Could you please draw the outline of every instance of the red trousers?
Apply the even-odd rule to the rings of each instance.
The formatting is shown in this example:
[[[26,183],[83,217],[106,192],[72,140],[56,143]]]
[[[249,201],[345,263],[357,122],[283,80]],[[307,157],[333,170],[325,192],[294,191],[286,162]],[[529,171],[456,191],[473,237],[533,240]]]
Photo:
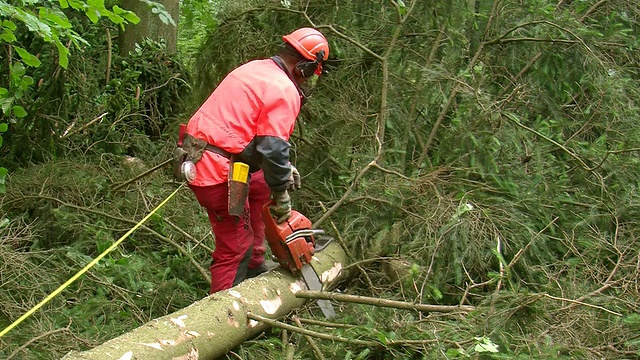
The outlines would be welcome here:
[[[228,210],[227,183],[204,187],[190,186],[198,201],[207,211],[215,238],[215,248],[212,254],[213,261],[210,267],[211,277],[211,284],[210,293],[214,293],[234,286],[244,280],[248,269],[254,269],[263,263],[266,250],[265,245],[264,223],[261,215],[262,208],[269,198],[270,190],[264,179],[263,171],[259,171],[252,174],[249,184],[249,193],[244,208],[244,213],[242,217],[229,215]]]

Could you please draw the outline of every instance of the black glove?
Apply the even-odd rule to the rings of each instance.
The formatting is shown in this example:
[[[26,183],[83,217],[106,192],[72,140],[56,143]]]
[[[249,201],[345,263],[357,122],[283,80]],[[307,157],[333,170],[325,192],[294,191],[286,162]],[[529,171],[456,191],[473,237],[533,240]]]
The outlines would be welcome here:
[[[288,181],[288,190],[299,190],[301,187],[301,179],[300,174],[296,167],[292,165],[291,166],[291,174]]]
[[[270,212],[272,216],[276,218],[276,223],[281,223],[287,220],[291,215],[291,202],[290,197],[287,191],[272,193],[272,198],[273,202],[270,206]]]

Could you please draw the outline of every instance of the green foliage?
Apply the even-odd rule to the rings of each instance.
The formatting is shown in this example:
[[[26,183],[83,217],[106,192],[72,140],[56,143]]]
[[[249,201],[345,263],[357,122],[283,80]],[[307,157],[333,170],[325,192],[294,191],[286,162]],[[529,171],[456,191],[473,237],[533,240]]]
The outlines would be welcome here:
[[[62,153],[99,154],[103,152],[141,156],[155,151],[150,139],[159,139],[169,124],[174,126],[183,109],[183,98],[190,88],[185,80],[189,75],[177,60],[166,52],[164,43],[145,40],[128,57],[121,57],[113,53],[109,64],[103,54],[108,50],[101,28],[94,28],[84,35],[94,45],[86,50],[76,62],[72,63],[67,71],[58,71],[55,63],[46,62],[36,75],[39,79],[35,98],[28,103],[29,109],[39,109],[12,126],[7,136],[7,147],[0,150],[12,161],[9,165],[14,167],[27,162],[40,162]],[[105,68],[109,68],[108,83],[106,76]],[[51,102],[50,96],[58,97],[55,102]],[[96,81],[86,81],[89,77]]]
[[[1,126],[0,133],[7,132],[7,122],[16,123],[28,115],[21,102],[34,83],[33,77],[29,76],[24,65],[28,67],[38,68],[41,64],[41,60],[20,44],[29,44],[24,38],[19,39],[14,32],[26,29],[31,34],[36,35],[45,42],[54,46],[58,52],[57,64],[66,69],[69,64],[69,46],[72,44],[77,47],[86,41],[73,30],[71,23],[63,10],[69,7],[82,12],[95,24],[101,17],[105,16],[114,24],[122,26],[127,23],[137,23],[140,19],[133,13],[115,6],[112,12],[105,7],[104,1],[62,0],[58,2],[46,0],[41,1],[19,1],[15,5],[0,0],[0,17],[2,24],[0,35],[0,44],[7,53],[8,64],[3,64],[0,70],[7,65],[8,80],[0,81],[0,106],[3,116]],[[4,192],[4,184],[7,171],[6,167],[0,167],[0,194]],[[20,59],[11,59],[11,53],[10,49],[14,49]],[[4,145],[0,135],[0,148]],[[69,44],[65,45],[65,40],[69,38]]]
[[[294,195],[294,204],[310,217],[321,217],[324,208],[340,204],[330,217],[356,257],[370,264],[348,290],[426,302],[456,304],[461,301],[490,307],[487,318],[475,318],[469,323],[438,327],[439,338],[465,343],[464,347],[442,347],[476,358],[594,357],[583,344],[612,344],[603,335],[581,327],[590,321],[613,330],[613,319],[573,307],[570,312],[585,335],[577,342],[559,320],[544,316],[545,312],[562,315],[561,304],[530,305],[541,298],[519,295],[542,292],[575,299],[596,290],[613,271],[621,283],[632,284],[633,274],[619,272],[619,266],[633,267],[637,234],[638,140],[638,45],[637,8],[628,1],[609,3],[582,1],[563,4],[539,0],[493,6],[491,2],[475,2],[477,7],[469,10],[467,2],[352,2],[336,5],[334,1],[260,3],[253,1],[233,2],[224,7],[224,17],[202,43],[195,64],[199,77],[195,86],[202,100],[225,74],[239,63],[274,54],[281,35],[312,20],[330,39],[329,75],[319,78],[309,102],[302,110],[292,142],[297,166],[304,175],[305,190]],[[639,296],[621,285],[596,302],[627,315]],[[484,350],[485,338],[497,345],[498,353],[475,354],[477,344]],[[377,258],[401,258],[401,271]],[[630,331],[617,332],[618,344],[633,338]],[[531,339],[551,327],[547,339]],[[634,352],[634,346],[622,345],[619,350]],[[353,357],[339,349],[336,358]],[[397,19],[411,11],[401,26]],[[616,357],[615,351],[602,356]]]
[[[2,329],[48,295],[108,247],[136,222],[147,214],[147,204],[160,202],[172,189],[154,192],[110,193],[109,181],[122,181],[136,175],[140,169],[124,163],[122,157],[104,156],[105,162],[101,165],[64,161],[14,171],[9,182],[10,189],[4,199],[5,203],[0,240],[0,280],[4,284],[0,297],[0,325]],[[50,328],[67,327],[75,336],[45,338],[29,346],[26,358],[41,359],[59,358],[68,351],[95,345],[152,319],[187,306],[205,295],[208,285],[194,269],[184,253],[143,228],[134,233],[84,275],[18,327],[0,339],[0,357],[4,358],[21,345]],[[155,229],[158,223],[163,221],[206,223],[206,218],[189,195],[185,193],[175,198],[179,206],[166,207],[159,218],[145,225]],[[209,262],[209,254],[186,241],[184,245],[190,255],[204,266]],[[195,236],[204,237],[210,230],[207,225],[192,229]],[[173,228],[165,227],[163,233],[174,239],[179,236]],[[149,179],[150,183],[162,181],[170,174],[158,173],[157,178]],[[28,197],[30,202],[18,201],[24,196]],[[40,192],[43,182],[48,185]]]
[[[177,52],[181,62],[192,68],[195,55],[202,44],[208,33],[213,31],[218,27],[219,5],[219,1],[184,0],[180,4],[180,25],[178,28],[178,47],[181,51]]]
[[[25,24],[4,22],[0,37],[22,49],[13,52],[13,68],[6,67],[4,99],[14,95],[5,112],[17,110],[1,151],[19,167],[44,162],[21,170],[7,182],[13,190],[4,200],[0,224],[33,229],[36,235],[5,242],[0,254],[17,258],[11,264],[45,264],[47,272],[34,277],[39,283],[56,284],[106,247],[130,225],[120,219],[137,218],[167,191],[163,173],[141,181],[125,193],[112,193],[112,185],[140,173],[122,162],[120,155],[135,155],[151,165],[168,157],[172,123],[182,122],[230,69],[245,61],[275,54],[282,35],[300,26],[318,25],[330,40],[329,74],[313,81],[313,95],[302,109],[292,141],[293,160],[303,175],[303,189],[293,194],[294,207],[316,220],[329,208],[332,215],[321,226],[344,242],[358,264],[354,278],[339,289],[344,292],[411,302],[477,306],[471,314],[432,314],[341,304],[336,328],[305,324],[309,329],[380,343],[377,349],[317,340],[326,358],[351,359],[431,358],[526,359],[616,358],[637,356],[638,252],[639,109],[638,10],[634,2],[569,1],[480,2],[471,10],[468,1],[401,2],[248,1],[182,2],[179,55],[166,58],[159,43],[145,43],[129,57],[114,57],[109,68],[104,57],[107,47],[103,31],[90,23],[69,18],[72,27],[89,45],[63,71],[46,41],[33,41],[15,29]],[[65,294],[73,304],[52,304],[60,313],[33,321],[25,334],[15,334],[14,343],[23,343],[42,331],[37,323],[64,328],[67,318],[81,318],[73,333],[99,341],[135,325],[196,298],[206,287],[185,255],[159,241],[151,232],[140,232],[96,267],[94,274]],[[178,204],[150,221],[149,228],[162,236],[178,236],[168,220],[205,239],[210,230],[207,219],[186,194]],[[303,337],[275,329],[233,351],[244,359],[278,359],[289,342],[297,344],[295,358],[314,357]],[[22,312],[19,302],[29,303],[17,282],[11,281],[1,325]],[[186,103],[183,62],[194,69],[196,95]],[[17,280],[28,280],[29,266],[15,266]],[[64,266],[64,272],[37,256],[44,252]],[[302,317],[318,317],[313,304],[298,311]],[[197,263],[207,264],[208,253],[193,253]],[[41,297],[54,286],[33,286]],[[80,345],[66,343],[56,354]],[[84,323],[89,313],[100,325]],[[43,343],[34,346],[46,358]],[[86,210],[98,209],[119,219]],[[172,297],[186,294],[174,304]]]
[[[140,0],[149,6],[150,10],[153,14],[157,14],[160,20],[165,24],[170,24],[176,27],[176,24],[169,13],[166,10],[163,4],[156,2],[148,0]]]

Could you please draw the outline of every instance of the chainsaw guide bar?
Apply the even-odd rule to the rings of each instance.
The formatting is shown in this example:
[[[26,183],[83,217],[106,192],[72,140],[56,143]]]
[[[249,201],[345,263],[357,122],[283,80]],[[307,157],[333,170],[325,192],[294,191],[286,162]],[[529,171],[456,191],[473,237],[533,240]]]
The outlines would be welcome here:
[[[323,287],[321,280],[311,263],[314,254],[323,250],[334,238],[324,235],[325,231],[321,229],[313,229],[311,221],[298,211],[292,210],[289,219],[279,224],[271,214],[269,208],[272,202],[268,202],[262,209],[263,217],[265,224],[265,235],[275,261],[294,275],[301,275],[308,289],[314,291],[321,291]],[[326,318],[335,317],[336,313],[329,300],[322,299],[316,301]]]

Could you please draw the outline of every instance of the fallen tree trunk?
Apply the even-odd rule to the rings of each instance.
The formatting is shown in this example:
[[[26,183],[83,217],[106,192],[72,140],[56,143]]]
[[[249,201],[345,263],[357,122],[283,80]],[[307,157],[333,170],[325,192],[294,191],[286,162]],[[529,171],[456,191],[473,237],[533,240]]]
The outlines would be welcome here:
[[[303,305],[308,300],[294,296],[296,292],[307,289],[304,281],[283,270],[279,269],[245,281],[231,289],[214,294],[174,313],[153,320],[142,326],[109,341],[90,350],[82,352],[70,352],[62,360],[99,360],[114,359],[123,360],[144,359],[203,360],[214,359],[223,355],[236,346],[260,333],[268,326],[264,323],[249,319],[247,313],[252,313],[268,318],[278,318]],[[312,264],[325,285],[331,287],[341,275],[347,258],[342,248],[334,242],[315,256]]]

